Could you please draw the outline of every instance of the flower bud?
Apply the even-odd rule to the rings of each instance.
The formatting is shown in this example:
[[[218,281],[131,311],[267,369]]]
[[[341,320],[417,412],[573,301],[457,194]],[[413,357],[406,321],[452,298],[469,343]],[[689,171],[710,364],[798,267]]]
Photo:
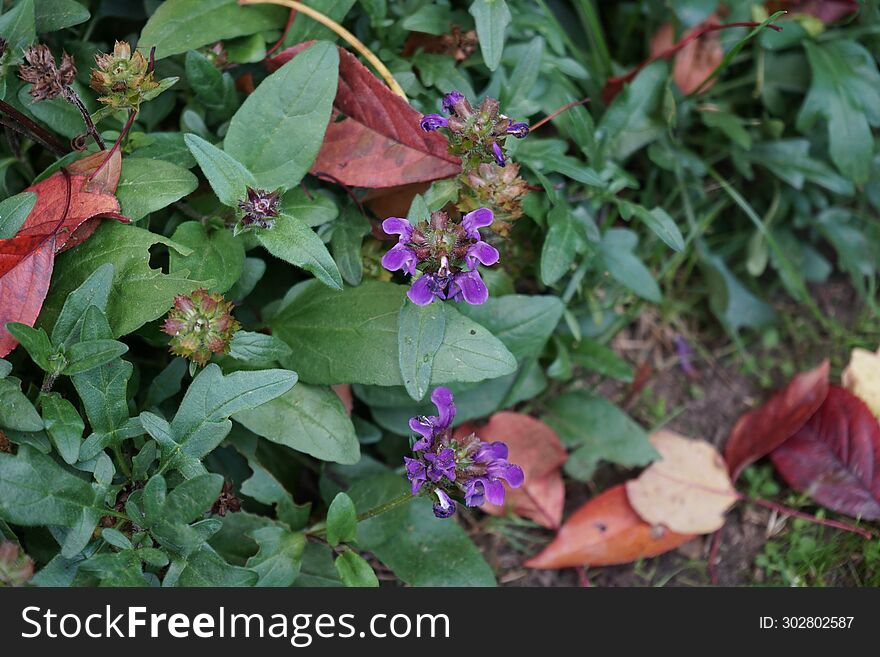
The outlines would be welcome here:
[[[155,81],[148,60],[138,51],[132,52],[130,45],[126,42],[116,41],[112,54],[97,54],[96,59],[97,68],[91,71],[90,87],[102,96],[97,100],[115,109],[128,109],[137,111],[143,101],[151,99],[160,87],[159,82]]]
[[[171,336],[170,349],[173,354],[186,358],[203,367],[214,353],[228,353],[233,335],[241,326],[231,315],[233,304],[227,301],[218,293],[210,294],[204,287],[196,290],[190,295],[180,295],[175,298],[173,307],[162,326],[162,331]]]

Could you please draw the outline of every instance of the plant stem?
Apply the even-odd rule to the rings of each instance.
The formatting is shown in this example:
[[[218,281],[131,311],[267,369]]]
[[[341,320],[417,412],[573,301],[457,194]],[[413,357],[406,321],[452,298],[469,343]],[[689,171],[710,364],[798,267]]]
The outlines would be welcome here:
[[[106,150],[106,145],[93,122],[90,113],[76,92],[72,87],[66,86],[63,91],[63,98],[77,108],[81,114],[88,133],[95,141],[101,150]]]
[[[132,478],[132,472],[123,454],[119,444],[114,444],[112,449],[117,465],[124,475],[130,479]]]
[[[357,515],[357,522],[362,522],[403,505],[416,498],[411,493],[404,493],[399,496],[394,498],[367,511]],[[305,531],[306,535],[317,536],[323,536],[326,532],[326,523],[323,521],[314,525]]]
[[[0,100],[0,113],[5,114],[9,119],[0,119],[0,123],[41,144],[58,156],[63,156],[70,152],[70,148],[52,134],[4,101]]]
[[[406,94],[380,59],[373,53],[352,33],[335,21],[318,11],[295,0],[239,0],[239,4],[246,5],[269,3],[288,7],[308,16],[328,28],[346,41],[372,65],[385,81],[393,92],[405,100],[407,100]]]

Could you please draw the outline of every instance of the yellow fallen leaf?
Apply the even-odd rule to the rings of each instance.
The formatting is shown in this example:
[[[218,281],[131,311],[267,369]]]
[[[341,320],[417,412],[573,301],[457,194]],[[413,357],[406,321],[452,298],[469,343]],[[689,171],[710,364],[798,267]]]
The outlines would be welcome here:
[[[851,359],[849,364],[842,374],[842,382],[844,387],[863,400],[871,410],[874,415],[880,419],[880,351],[875,353],[856,347],[851,354]]]
[[[705,441],[690,439],[670,431],[662,430],[650,435],[650,441],[661,455],[661,459],[652,464],[637,478],[626,483],[626,490],[631,505],[641,518],[651,524],[664,526],[677,533],[692,534],[710,533],[723,526],[725,513],[738,499],[722,457],[714,447]]]

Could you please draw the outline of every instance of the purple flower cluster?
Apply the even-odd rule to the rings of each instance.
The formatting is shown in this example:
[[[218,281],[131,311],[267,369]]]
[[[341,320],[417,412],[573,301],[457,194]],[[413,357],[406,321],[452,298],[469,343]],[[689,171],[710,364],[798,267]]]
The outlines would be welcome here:
[[[382,222],[385,234],[398,235],[398,243],[383,256],[382,265],[390,271],[401,271],[412,276],[419,270],[423,273],[412,285],[407,294],[412,302],[419,305],[427,305],[436,298],[467,302],[473,305],[483,304],[488,298],[488,290],[477,269],[478,264],[489,266],[499,262],[498,250],[482,240],[479,229],[490,226],[495,218],[488,208],[480,208],[463,216],[460,222],[452,222],[445,212],[433,212],[429,219],[414,226],[406,219],[393,217]]]
[[[498,100],[487,98],[475,110],[465,96],[457,91],[452,91],[443,98],[442,110],[451,116],[448,118],[440,114],[428,114],[423,116],[420,122],[421,129],[429,132],[444,128],[450,132],[450,152],[462,156],[465,168],[469,169],[471,162],[478,162],[490,157],[503,168],[507,162],[503,147],[506,136],[512,136],[521,140],[529,134],[529,125],[523,122],[515,122],[499,112]]]
[[[417,416],[410,419],[410,428],[420,436],[412,446],[415,458],[404,457],[408,480],[412,483],[412,495],[425,492],[437,498],[432,508],[438,518],[448,518],[455,513],[455,502],[450,493],[462,497],[468,507],[479,507],[485,502],[502,506],[505,498],[504,482],[515,489],[524,483],[524,474],[520,467],[508,461],[508,448],[504,442],[484,442],[472,433],[461,439],[454,439],[451,427],[456,411],[452,392],[444,386],[434,389],[431,398],[438,411],[438,416]]]

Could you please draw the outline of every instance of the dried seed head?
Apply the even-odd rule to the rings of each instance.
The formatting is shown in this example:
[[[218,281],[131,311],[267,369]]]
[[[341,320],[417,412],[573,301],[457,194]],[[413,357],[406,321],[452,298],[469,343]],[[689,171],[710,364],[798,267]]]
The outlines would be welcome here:
[[[167,316],[162,328],[163,332],[171,336],[170,349],[173,354],[184,357],[201,366],[205,365],[213,353],[228,353],[232,338],[241,325],[230,315],[234,305],[218,293],[211,294],[204,287],[196,290],[190,295],[180,295],[175,298],[174,306]]]
[[[26,49],[24,53],[25,62],[19,66],[19,75],[23,80],[32,84],[29,94],[38,102],[53,99],[62,95],[67,87],[72,83],[76,75],[76,70],[73,58],[66,53],[62,53],[61,66],[57,66],[54,58],[48,47],[42,44],[37,44]]]

